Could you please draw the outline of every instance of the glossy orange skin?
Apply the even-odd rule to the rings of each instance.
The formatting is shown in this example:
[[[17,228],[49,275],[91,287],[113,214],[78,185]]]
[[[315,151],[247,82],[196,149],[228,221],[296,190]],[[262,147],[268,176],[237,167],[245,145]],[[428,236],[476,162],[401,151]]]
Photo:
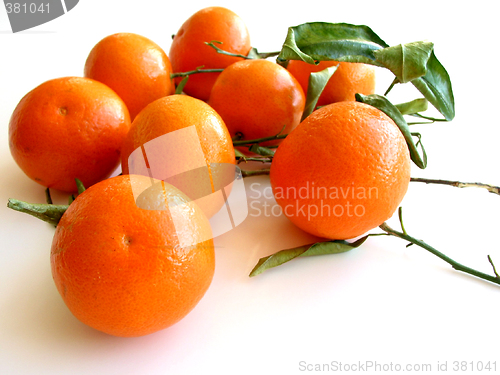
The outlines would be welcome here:
[[[87,78],[65,77],[48,81],[40,85],[23,97],[13,112],[9,125],[9,146],[14,159],[26,175],[43,186],[67,192],[77,192],[75,178],[80,179],[87,187],[110,176],[119,164],[121,145],[130,127],[130,117],[125,104],[116,93],[104,84]]]
[[[242,134],[242,139],[254,139],[289,133],[300,123],[305,104],[305,95],[299,83],[284,67],[267,60],[244,60],[231,65],[222,72],[214,86],[208,103],[221,115],[232,137],[238,133]],[[278,140],[261,144],[263,145],[278,144]]]
[[[106,37],[97,43],[93,48],[87,58],[84,69],[84,76],[103,82],[111,88],[121,97],[128,107],[132,121],[136,116],[147,104],[161,97],[173,94],[175,90],[174,82],[170,77],[172,70],[169,58],[159,45],[143,36],[131,33],[118,33]]]
[[[205,44],[214,41],[223,42],[216,45],[225,51],[246,56],[251,48],[249,33],[245,24],[241,18],[233,12],[223,7],[209,7],[201,10],[192,15],[180,28],[173,39],[169,53],[170,59],[174,72],[187,72],[202,67],[206,69],[216,69],[225,68],[231,64],[243,58],[229,56],[217,53],[215,49]],[[209,98],[212,86],[220,73],[203,73],[191,75],[184,89],[184,93],[205,101]],[[177,78],[177,84],[182,79]]]
[[[131,153],[138,148],[163,135],[195,125],[198,138],[196,142],[200,142],[204,158],[209,171],[211,181],[214,170],[210,165],[211,163],[224,164],[235,164],[235,154],[230,135],[224,123],[219,114],[203,101],[186,95],[171,95],[157,100],[146,107],[133,122],[130,130],[123,144],[122,161],[122,170],[124,174],[129,173],[128,159]],[[183,159],[167,148],[163,155],[153,155],[156,159],[163,158],[166,169],[170,165],[183,166],[182,170],[189,170],[195,161],[190,159],[191,155]],[[201,207],[209,218],[218,211],[222,205],[216,202],[208,207]],[[194,148],[198,144],[178,145],[183,149]],[[191,185],[197,185],[198,181],[194,180]]]
[[[189,206],[182,212],[189,225],[177,233],[169,211],[139,208],[134,200],[130,176],[118,176],[96,184],[77,197],[64,214],[56,229],[51,250],[51,265],[53,278],[57,288],[68,308],[80,321],[98,330],[112,335],[125,337],[146,335],[168,327],[177,322],[192,310],[206,292],[213,277],[215,262],[213,239],[203,240],[212,236],[209,221],[197,206]],[[168,184],[164,184],[163,191],[151,197],[151,205],[168,198],[184,203],[188,200],[182,193]],[[150,178],[135,175],[132,183],[150,185]],[[180,246],[180,237],[189,240],[192,246]]]
[[[298,126],[282,143],[277,150],[271,166],[270,179],[276,201],[282,208],[284,213],[292,222],[305,231],[317,236],[332,239],[348,239],[356,237],[378,226],[392,216],[406,193],[410,179],[410,157],[407,145],[401,132],[392,120],[382,112],[375,108],[359,102],[340,102],[325,106],[315,111]]]
[[[297,60],[293,60],[288,63],[287,69],[299,82],[305,92],[307,93],[309,78],[311,72],[317,72],[338,64],[339,66],[327,84],[318,101],[317,106],[321,106],[342,101],[355,101],[355,93],[366,95],[374,94],[376,86],[376,74],[375,67],[367,64],[330,61],[322,61],[317,65],[311,64]]]

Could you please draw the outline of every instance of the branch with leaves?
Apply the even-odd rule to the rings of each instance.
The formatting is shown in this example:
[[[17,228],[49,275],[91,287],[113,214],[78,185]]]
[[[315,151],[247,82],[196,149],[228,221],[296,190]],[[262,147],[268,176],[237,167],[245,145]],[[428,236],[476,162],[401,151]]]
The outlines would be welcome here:
[[[319,61],[328,60],[370,64],[388,69],[395,75],[394,79],[383,95],[366,95],[356,94],[356,100],[377,108],[392,118],[403,134],[409,148],[411,159],[419,168],[424,169],[427,165],[427,156],[423,146],[421,134],[410,130],[411,125],[450,121],[455,117],[455,106],[450,77],[434,53],[434,45],[429,42],[418,42],[390,46],[368,27],[342,23],[336,24],[316,22],[289,28],[283,47],[277,58],[277,62],[286,67],[289,60],[299,60],[316,65]],[[402,231],[395,230],[384,223],[379,227],[383,233],[369,234],[353,242],[335,240],[315,243],[279,251],[260,260],[249,275],[254,276],[298,257],[317,255],[342,253],[359,247],[370,237],[383,235],[397,237],[426,250],[443,260],[457,270],[496,284],[500,285],[500,277],[490,255],[488,260],[493,269],[493,275],[478,271],[457,262],[423,241],[409,235],[404,228],[401,207],[398,212]],[[336,66],[310,77],[303,120],[315,109],[317,101],[330,77],[335,73]],[[387,97],[396,84],[411,83],[424,96],[405,103],[392,104]],[[482,188],[500,196],[500,187],[487,184],[420,178],[411,178],[411,182],[445,185],[461,188],[471,187]],[[443,118],[435,118],[423,115],[430,103],[440,112]],[[243,177],[270,173],[269,167],[256,171],[244,171]],[[253,140],[246,143],[257,149],[261,140]],[[416,118],[421,121],[407,122],[405,116]]]
[[[493,275],[487,274],[464,265],[454,260],[423,241],[409,235],[404,227],[402,219],[402,210],[400,207],[399,212],[399,218],[401,226],[401,231],[394,230],[386,223],[381,224],[379,228],[384,232],[382,233],[375,233],[366,235],[351,243],[343,240],[335,240],[315,243],[281,251],[260,259],[251,272],[249,276],[255,276],[269,269],[283,264],[297,257],[343,253],[354,249],[360,247],[369,237],[385,235],[392,236],[402,239],[427,251],[438,257],[450,265],[456,270],[496,284],[500,286],[500,278],[490,256],[488,254],[488,260],[493,269]]]

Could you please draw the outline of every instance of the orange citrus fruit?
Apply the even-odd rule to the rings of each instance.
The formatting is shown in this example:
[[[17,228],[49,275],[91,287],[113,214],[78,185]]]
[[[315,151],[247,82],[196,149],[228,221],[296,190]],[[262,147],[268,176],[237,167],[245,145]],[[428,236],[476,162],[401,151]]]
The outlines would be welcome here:
[[[273,62],[266,60],[256,59],[258,60],[245,60],[232,64],[223,71],[215,83],[208,103],[218,112],[223,119],[232,137],[237,135],[246,140],[272,136],[279,134],[289,134],[300,122],[305,104],[305,95],[299,83],[285,68]],[[267,145],[280,143],[277,141],[262,143],[262,145]]]
[[[78,196],[63,215],[56,229],[51,250],[51,268],[56,287],[70,310],[80,321],[100,331],[117,336],[141,336],[169,327],[180,320],[194,308],[209,287],[214,273],[214,250],[210,224],[201,210],[176,188],[163,182],[152,183],[147,176],[118,176],[103,181],[91,187]],[[166,207],[173,204],[178,209],[174,212]]]
[[[305,231],[314,235],[331,239],[347,239],[356,237],[379,225],[392,216],[406,193],[410,179],[410,157],[408,147],[402,133],[392,119],[376,108],[359,102],[341,102],[328,105],[315,111],[300,124],[280,145],[271,164],[270,179],[274,195],[284,214],[294,223]]]
[[[127,105],[132,120],[148,104],[157,99],[174,93],[175,89],[174,83],[170,76],[172,69],[168,56],[157,44],[145,37],[131,33],[118,33],[106,37],[97,43],[93,48],[87,58],[84,69],[84,76],[104,83],[114,90],[123,100]]]
[[[317,102],[317,106],[322,106],[333,103],[343,101],[355,101],[355,94],[358,93],[366,95],[374,94],[376,82],[375,78],[375,67],[367,64],[330,61],[322,61],[317,65],[311,64],[297,60],[293,60],[288,63],[287,70],[299,81],[305,93],[307,92],[310,73],[320,71],[332,66],[339,64],[337,69],[325,87]]]
[[[235,155],[230,135],[223,121],[216,111],[203,101],[186,95],[172,95],[157,100],[150,104],[136,117],[124,142],[122,156],[122,170],[124,174],[130,173],[146,175],[151,174],[154,178],[171,183],[200,205],[208,217],[213,216],[226,201],[221,195],[211,196],[234,179]]]
[[[44,186],[67,192],[76,192],[75,178],[80,179],[86,187],[110,176],[119,164],[121,145],[130,127],[130,118],[126,106],[119,96],[107,86],[97,81],[86,78],[72,77],[65,77],[48,81],[38,86],[23,97],[13,112],[9,125],[9,146],[14,159],[27,176]]]
[[[198,11],[185,21],[173,38],[169,54],[174,72],[188,72],[201,67],[205,69],[223,69],[242,58],[217,53],[211,46],[205,44],[213,41],[222,42],[216,45],[225,51],[246,56],[251,49],[249,33],[243,20],[232,11],[222,7],[209,7]],[[201,73],[191,75],[184,89],[184,93],[205,101],[208,100],[212,87],[219,73]]]

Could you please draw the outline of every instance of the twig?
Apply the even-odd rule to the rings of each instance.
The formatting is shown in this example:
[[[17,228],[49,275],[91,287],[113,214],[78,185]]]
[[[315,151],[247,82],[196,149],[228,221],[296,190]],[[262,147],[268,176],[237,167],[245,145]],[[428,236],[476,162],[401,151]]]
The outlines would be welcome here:
[[[213,41],[209,42],[205,42],[205,44],[214,48],[217,53],[229,56],[235,57],[239,57],[245,59],[252,59],[252,58],[245,55],[233,53],[223,50],[216,46],[215,43],[220,44],[222,45],[223,43],[219,41]]]
[[[53,202],[51,196],[50,189],[48,188],[47,187],[45,191],[46,199],[47,204],[53,204]]]
[[[238,164],[243,162],[254,161],[265,163],[271,163],[273,158],[271,157],[249,157],[243,156],[241,157],[236,157],[237,162]]]
[[[286,133],[285,135],[278,134],[273,136],[266,137],[250,140],[237,140],[233,141],[233,145],[236,146],[242,146],[254,144],[259,143],[286,138],[287,137]]]
[[[210,46],[215,49],[217,53],[226,55],[234,57],[237,57],[245,59],[265,59],[279,55],[281,51],[268,52],[264,52],[260,53],[253,47],[247,55],[237,54],[226,51],[216,46],[215,43],[223,45],[223,43],[219,41],[212,41],[204,43]]]
[[[435,255],[452,266],[455,270],[463,272],[478,277],[496,284],[500,285],[500,279],[499,275],[495,272],[495,276],[484,273],[463,265],[455,261],[439,251],[434,248],[423,241],[419,240],[404,233],[395,230],[390,227],[384,222],[379,228],[385,232],[393,236],[403,239],[412,243],[426,250]],[[489,260],[492,265],[491,259],[488,255]]]
[[[387,96],[392,89],[395,85],[395,84],[399,83],[399,81],[397,77],[392,81],[392,82],[386,91],[383,96]]]
[[[219,73],[223,71],[223,69],[208,69],[198,68],[196,69],[191,71],[183,72],[171,73],[170,76],[172,78],[189,76],[190,75],[200,73]]]
[[[458,181],[453,181],[437,179],[433,179],[419,178],[412,177],[411,180],[413,182],[420,182],[428,184],[435,184],[446,185],[455,187],[460,188],[469,188],[467,187],[483,188],[494,194],[500,195],[500,187],[492,185],[481,183],[462,182]]]
[[[258,170],[251,170],[247,171],[245,170],[241,170],[242,176],[243,177],[247,177],[263,175],[268,175],[270,171],[270,169],[262,169]]]
[[[487,256],[489,263],[490,263],[497,278],[500,278],[500,276],[497,272],[496,268],[492,260],[490,255]]]

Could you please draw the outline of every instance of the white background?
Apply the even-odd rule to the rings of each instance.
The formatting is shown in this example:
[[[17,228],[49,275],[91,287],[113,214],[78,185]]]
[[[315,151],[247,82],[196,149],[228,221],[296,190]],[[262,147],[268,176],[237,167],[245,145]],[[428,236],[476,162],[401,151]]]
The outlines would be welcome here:
[[[497,10],[493,1],[456,2],[446,1],[393,2],[353,1],[274,2],[257,0],[242,2],[164,1],[115,1],[82,0],[69,14],[39,27],[12,35],[5,11],[0,8],[0,222],[0,374],[182,374],[301,374],[301,364],[328,364],[335,360],[347,364],[370,361],[386,364],[413,365],[447,363],[450,374],[455,361],[495,361],[500,372],[499,338],[500,287],[452,270],[448,265],[416,246],[405,248],[405,241],[387,237],[370,238],[361,248],[339,255],[298,259],[251,279],[247,276],[259,258],[279,250],[316,241],[295,227],[285,217],[256,217],[255,209],[239,228],[215,239],[217,264],[213,283],[202,301],[185,319],[169,329],[141,338],[117,338],[95,331],[76,320],[66,308],[53,283],[48,259],[54,227],[4,207],[9,197],[35,202],[44,202],[44,188],[27,178],[12,160],[8,146],[8,124],[11,113],[24,94],[50,78],[83,74],[84,60],[94,44],[107,35],[124,31],[145,35],[169,51],[171,36],[192,13],[208,5],[228,6],[246,21],[254,46],[263,51],[280,50],[289,26],[311,21],[345,22],[368,25],[390,45],[426,39],[435,43],[436,54],[452,78],[456,102],[456,118],[450,123],[417,126],[423,135],[430,166],[424,171],[413,165],[412,176],[500,184],[497,149],[499,134],[497,92],[499,87]],[[461,189],[412,183],[403,203],[406,229],[456,260],[490,274],[489,253],[500,269],[500,246],[498,242],[498,217],[500,197],[478,189]],[[260,208],[265,202],[274,205],[274,201],[250,190],[250,183],[261,183],[260,191],[269,191],[266,176],[246,180],[250,200]],[[415,96],[417,91],[396,88],[389,96],[395,103]],[[382,95],[390,81],[390,76],[380,71],[377,91]],[[54,193],[56,200],[63,202],[67,197]],[[399,228],[394,218],[390,225]]]

